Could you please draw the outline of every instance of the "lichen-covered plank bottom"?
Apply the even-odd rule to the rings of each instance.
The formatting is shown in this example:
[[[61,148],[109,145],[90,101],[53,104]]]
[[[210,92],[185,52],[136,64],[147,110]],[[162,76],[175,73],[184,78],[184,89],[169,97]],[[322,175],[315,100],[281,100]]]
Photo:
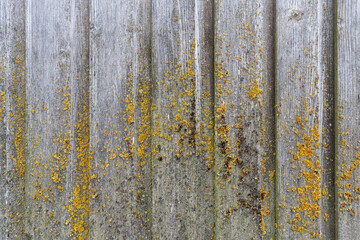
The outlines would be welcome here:
[[[277,30],[276,34],[277,48],[276,52],[277,56],[276,70],[277,88],[276,104],[277,110],[277,170],[276,174],[277,182],[277,225],[278,239],[294,239],[313,238],[334,239],[335,235],[334,188],[334,175],[333,106],[333,65],[332,61],[333,57],[333,1],[277,1],[276,18]]]

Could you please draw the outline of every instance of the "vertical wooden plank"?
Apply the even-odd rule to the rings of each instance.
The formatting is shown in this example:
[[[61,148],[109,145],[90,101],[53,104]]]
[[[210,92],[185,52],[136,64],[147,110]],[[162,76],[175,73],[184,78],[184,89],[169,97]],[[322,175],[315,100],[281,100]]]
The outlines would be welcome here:
[[[27,5],[26,59],[27,65],[27,93],[28,137],[26,201],[28,205],[27,210],[27,222],[26,231],[31,239],[86,239],[88,234],[89,198],[89,158],[88,149],[89,144],[88,121],[88,32],[88,0],[66,1],[28,0]]]
[[[152,103],[152,193],[153,225],[152,230],[154,239],[210,239],[214,237],[213,226],[214,222],[213,203],[213,165],[214,160],[213,139],[213,108],[212,104],[213,96],[213,2],[208,0],[195,1],[153,0],[152,9],[152,74],[153,78]]]
[[[274,2],[265,0],[247,1],[217,0],[215,14],[215,68],[215,97],[216,181],[216,239],[273,239],[275,232],[275,201],[274,180],[273,176],[275,168],[274,153],[274,115],[273,111],[274,99],[274,70],[273,65],[274,53],[273,49],[274,45]]]
[[[123,0],[109,1],[92,0],[90,17],[91,73],[91,144],[94,154],[94,159],[91,169],[91,194],[90,203],[91,211],[90,218],[91,226],[90,239],[110,239],[115,237],[119,239],[151,239],[151,174],[150,151],[150,111],[151,97],[150,84],[151,60],[150,54],[151,34],[151,0]]]
[[[1,187],[0,200],[1,208],[0,233],[0,239],[10,239],[23,238],[25,211],[25,148],[26,144],[25,127],[25,106],[26,102],[25,87],[25,2],[20,0],[16,1],[7,0],[1,2],[0,7],[1,23],[0,38],[1,43],[0,98],[1,139],[0,148],[1,153],[0,180]]]
[[[6,192],[6,176],[5,178],[6,170],[6,126],[5,117],[6,111],[5,102],[6,98],[5,94],[6,70],[6,52],[5,48],[6,44],[6,29],[7,31],[5,1],[1,1],[0,4],[0,91],[1,95],[0,103],[1,103],[0,107],[1,111],[0,116],[0,162],[0,214],[0,239],[6,239],[6,233],[7,225],[6,218],[7,210],[6,203],[7,205]]]
[[[336,85],[337,89],[336,110],[336,141],[337,161],[336,172],[337,180],[336,184],[337,188],[337,226],[338,231],[337,235],[337,239],[358,239],[360,234],[360,224],[359,226],[360,215],[359,198],[360,198],[358,166],[360,162],[360,154],[359,150],[360,144],[360,138],[359,123],[360,119],[359,106],[360,99],[359,62],[360,40],[359,30],[360,18],[360,5],[358,1],[337,1],[337,39],[336,52],[337,50],[336,68],[337,80]]]
[[[323,239],[334,239],[334,171],[334,148],[332,124],[333,120],[333,50],[333,0],[304,1],[293,0],[289,1],[277,0],[276,5],[277,43],[276,47],[277,61],[276,67],[277,91],[277,204],[278,211],[277,222],[278,239],[306,239],[310,238]]]

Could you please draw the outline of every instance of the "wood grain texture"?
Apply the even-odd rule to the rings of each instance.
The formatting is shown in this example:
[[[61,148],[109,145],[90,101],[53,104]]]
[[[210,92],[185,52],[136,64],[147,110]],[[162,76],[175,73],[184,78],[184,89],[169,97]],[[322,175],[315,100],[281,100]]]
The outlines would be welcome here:
[[[152,94],[152,194],[153,225],[152,229],[153,239],[212,239],[214,234],[213,229],[214,222],[213,205],[213,182],[214,178],[213,171],[213,108],[212,104],[213,94],[213,5],[212,1],[201,0],[197,1],[153,0],[152,5],[152,75],[153,87]]]
[[[151,45],[151,0],[118,0],[109,2],[97,0],[91,0],[90,24],[91,28],[90,34],[91,58],[90,68],[91,96],[91,144],[94,158],[91,169],[91,189],[90,206],[91,210],[90,219],[91,224],[90,239],[151,239],[151,174],[150,151],[150,125],[151,83],[150,79],[151,67]]]
[[[273,105],[274,87],[273,66],[274,26],[273,22],[274,6],[273,1],[215,1],[215,87],[215,108],[216,190],[216,239],[274,239],[275,228],[274,215],[275,217],[274,200],[275,192],[273,175],[275,170],[274,151],[274,122]]]
[[[0,100],[1,138],[0,147],[1,151],[0,176],[0,185],[1,190],[0,197],[0,239],[10,239],[23,238],[25,211],[25,148],[26,144],[25,111],[26,98],[25,91],[25,5],[25,1],[1,1],[0,8],[0,25],[1,58],[0,62],[1,66],[0,75]]]
[[[88,78],[88,1],[64,1],[28,0],[27,5],[26,36],[27,118],[27,138],[28,142],[26,195],[27,209],[27,219],[26,232],[30,239],[86,239],[88,235],[89,195],[89,167],[88,96],[89,89]]]
[[[6,98],[5,94],[6,86],[5,87],[6,79],[6,52],[5,48],[6,44],[6,28],[7,30],[6,21],[6,15],[5,1],[0,2],[0,91],[2,95],[1,100],[0,133],[0,181],[1,186],[0,189],[0,223],[0,238],[6,239],[6,229],[8,228],[6,218],[7,213],[6,184],[6,177],[5,177],[7,165],[6,152],[6,124],[5,120],[6,110]]]
[[[359,122],[360,82],[358,78],[360,5],[357,1],[321,0],[116,0],[112,1],[92,0],[0,0],[0,239],[252,239],[359,239],[359,189],[360,141]]]
[[[333,113],[333,41],[333,1],[286,1],[278,0],[276,4],[277,46],[276,72],[277,86],[277,167],[277,206],[278,210],[277,223],[278,239],[307,239],[311,238],[324,239],[334,239],[334,171]]]
[[[359,128],[360,118],[359,107],[360,99],[359,62],[360,40],[359,30],[360,18],[360,5],[358,1],[337,1],[337,43],[336,47],[337,57],[336,61],[337,65],[337,80],[336,85],[337,89],[336,102],[336,140],[337,164],[336,168],[337,202],[337,239],[358,239],[360,234],[360,209],[359,202],[360,194],[359,173],[358,166],[360,163],[360,154],[359,150],[360,144],[360,132]]]

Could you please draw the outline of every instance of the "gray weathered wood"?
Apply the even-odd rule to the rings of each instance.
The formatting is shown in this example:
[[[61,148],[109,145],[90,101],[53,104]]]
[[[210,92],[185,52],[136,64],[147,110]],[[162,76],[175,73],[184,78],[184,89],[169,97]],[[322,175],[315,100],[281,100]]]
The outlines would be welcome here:
[[[357,1],[321,0],[308,1],[302,0],[124,0],[105,1],[99,0],[0,0],[0,239],[310,239],[359,239],[359,166],[360,162],[358,121],[360,121],[358,67],[360,6]]]
[[[1,1],[0,4],[0,85],[0,94],[1,92],[0,101],[1,105],[0,106],[1,111],[0,116],[0,162],[0,215],[0,239],[6,239],[6,231],[8,228],[6,218],[7,213],[7,209],[6,186],[6,178],[5,176],[7,168],[6,160],[6,124],[5,120],[6,110],[6,98],[5,94],[6,88],[5,84],[6,82],[6,52],[5,48],[6,44],[6,31],[7,27],[6,20],[6,6],[5,1]]]
[[[90,239],[111,239],[115,237],[119,239],[151,239],[151,181],[150,144],[150,123],[151,83],[150,79],[151,67],[150,63],[151,25],[151,0],[121,0],[111,1],[91,0],[90,24],[91,30],[90,36],[91,54],[90,74],[91,90],[91,144],[94,158],[91,168],[91,189],[90,206],[91,210],[90,219],[91,226]]]
[[[0,102],[1,136],[0,149],[1,153],[0,157],[1,161],[0,166],[0,206],[1,210],[0,223],[0,239],[16,239],[23,238],[25,211],[25,148],[26,144],[25,109],[26,100],[25,95],[25,7],[25,1],[6,0],[0,2],[0,41],[1,45],[0,54]]]
[[[62,1],[31,0],[27,2],[26,38],[27,102],[27,138],[28,142],[26,195],[27,209],[27,219],[26,232],[31,239],[86,239],[88,234],[89,198],[89,158],[88,149],[89,143],[88,120],[88,49],[88,1]]]
[[[274,87],[273,66],[274,26],[273,22],[274,2],[265,0],[253,1],[216,1],[215,20],[215,78],[215,98],[216,174],[216,239],[273,239],[275,235],[275,221],[274,180],[273,176],[275,168],[274,153],[274,124],[273,105]]]
[[[360,86],[359,73],[360,67],[359,62],[360,40],[359,30],[360,22],[360,6],[359,1],[337,1],[337,40],[336,50],[337,54],[336,65],[337,71],[336,94],[336,141],[337,163],[336,167],[337,205],[337,239],[359,239],[360,231],[360,207],[359,203],[360,193],[359,174],[360,154],[359,150],[360,144],[360,132],[359,127],[360,115],[359,111],[360,95]]]
[[[333,176],[334,158],[333,125],[333,62],[333,1],[329,0],[306,1],[290,0],[277,0],[276,5],[276,39],[277,43],[276,47],[277,111],[277,202],[277,239],[307,239],[311,238],[324,239],[334,239],[334,197]]]
[[[213,238],[214,215],[213,210],[213,176],[213,108],[212,104],[213,96],[213,2],[208,0],[191,1],[179,0],[181,1],[170,0],[164,1],[154,0],[152,6],[152,67],[153,71],[152,120],[152,183],[153,187],[152,208],[153,212],[152,221],[153,225],[152,232],[154,239],[209,239]]]

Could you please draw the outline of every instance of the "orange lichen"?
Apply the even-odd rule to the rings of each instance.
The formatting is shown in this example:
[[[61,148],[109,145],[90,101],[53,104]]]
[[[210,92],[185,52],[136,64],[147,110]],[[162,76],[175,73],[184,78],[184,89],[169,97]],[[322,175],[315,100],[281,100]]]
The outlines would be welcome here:
[[[252,82],[252,86],[251,84],[250,90],[247,94],[247,95],[251,100],[255,100],[262,92],[262,91],[259,87],[259,85],[257,81]]]
[[[78,121],[75,126],[76,142],[76,163],[75,173],[77,181],[73,190],[72,197],[70,200],[70,205],[67,206],[70,219],[69,223],[72,227],[71,231],[75,239],[87,239],[89,230],[88,229],[88,220],[90,211],[89,204],[89,198],[90,194],[89,190],[90,178],[90,162],[92,158],[92,155],[89,149],[89,114],[87,106],[84,106],[81,113],[78,114]]]
[[[357,168],[359,164],[360,166],[360,153],[357,153],[355,157],[356,159],[353,164],[352,163],[350,167],[345,173],[341,174],[341,180],[349,180],[351,178],[353,171],[355,171]],[[344,169],[346,166],[347,165],[343,165],[345,166],[341,169]],[[345,170],[341,170],[343,171]]]
[[[293,186],[292,191],[296,193],[297,196],[296,201],[298,205],[291,207],[295,217],[290,222],[292,225],[292,230],[300,233],[301,234],[308,232],[312,238],[320,236],[318,232],[310,227],[309,221],[312,222],[319,218],[321,214],[320,208],[321,194],[321,168],[319,159],[316,153],[316,149],[320,147],[320,137],[319,126],[316,122],[315,126],[308,130],[310,134],[308,133],[306,128],[304,126],[310,121],[306,115],[302,117],[298,114],[294,123],[298,125],[299,129],[293,134],[301,138],[301,142],[297,142],[297,152],[288,151],[293,159],[289,162],[296,163],[300,166],[299,179],[302,179],[298,187]],[[301,137],[300,131],[305,131]],[[294,166],[293,169],[298,169],[298,166]],[[307,113],[311,116],[311,110]],[[327,192],[322,191],[325,195]],[[308,107],[305,104],[305,109]]]

